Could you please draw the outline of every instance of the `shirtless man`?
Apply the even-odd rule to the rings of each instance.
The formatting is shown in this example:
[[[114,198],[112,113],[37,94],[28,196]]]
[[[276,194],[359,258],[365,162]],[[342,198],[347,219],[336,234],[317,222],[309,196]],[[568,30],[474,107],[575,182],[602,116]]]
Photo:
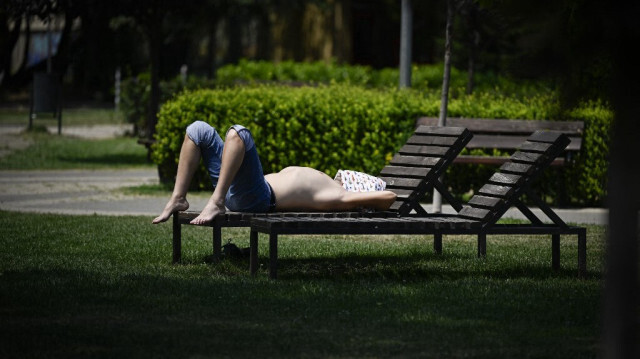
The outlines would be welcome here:
[[[396,194],[390,191],[360,192],[348,192],[338,183],[322,172],[306,167],[287,167],[279,172],[264,176],[255,145],[249,130],[239,125],[232,126],[227,133],[224,143],[216,130],[205,122],[197,121],[189,126],[181,149],[175,185],[172,195],[161,214],[153,220],[154,225],[168,220],[174,212],[187,210],[189,206],[186,196],[192,178],[202,157],[210,174],[215,190],[202,211],[191,223],[199,225],[208,223],[218,215],[225,213],[227,206],[231,211],[248,212],[291,211],[339,211],[350,210],[362,207],[385,210],[396,200]]]

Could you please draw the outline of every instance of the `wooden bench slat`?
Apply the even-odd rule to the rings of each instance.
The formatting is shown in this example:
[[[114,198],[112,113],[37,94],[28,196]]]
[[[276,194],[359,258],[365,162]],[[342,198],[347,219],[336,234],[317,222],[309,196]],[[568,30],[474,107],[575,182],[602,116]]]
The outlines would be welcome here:
[[[523,175],[527,175],[531,174],[534,170],[535,166],[531,164],[527,164],[510,162],[506,162],[499,168],[500,172],[518,174]]]
[[[464,218],[470,218],[478,220],[482,220],[486,218],[491,212],[491,211],[487,209],[470,207],[466,206],[468,207],[464,207],[459,213],[459,217],[460,216]]]
[[[429,135],[421,135],[413,134],[406,142],[406,144],[415,145],[424,145],[447,146],[452,146],[458,141],[458,137],[446,136],[435,136],[431,134]]]
[[[549,150],[552,145],[553,144],[541,142],[535,142],[525,141],[519,146],[519,150],[524,151],[531,152],[544,153]]]
[[[494,197],[490,197],[479,195],[475,195],[469,200],[468,204],[474,207],[488,208],[492,208],[497,206],[503,202],[504,201],[500,198]]]
[[[464,127],[473,133],[477,135],[484,132],[491,133],[519,133],[527,136],[539,130],[543,130],[560,131],[571,136],[582,136],[584,129],[584,123],[580,121],[560,121],[538,120],[506,119],[458,118],[447,118],[447,126],[451,126]],[[417,121],[417,125],[426,125],[435,126],[438,122],[437,118],[420,117]]]
[[[491,183],[501,185],[508,185],[512,186],[519,185],[524,179],[524,177],[520,175],[505,173],[494,173],[490,178],[488,182]]]
[[[465,133],[469,129],[463,128],[467,126],[457,126],[459,127],[453,126],[437,126],[437,121],[435,124],[423,126],[421,125],[416,128],[414,132],[418,134],[436,134],[446,136],[459,136]]]
[[[408,156],[404,155],[396,154],[389,163],[392,165],[409,165],[425,167],[432,167],[442,160],[440,157],[434,157],[412,156]]]
[[[511,161],[517,162],[532,163],[537,163],[543,159],[544,155],[545,154],[538,153],[519,151],[518,151],[511,156]]]
[[[479,194],[498,197],[505,197],[509,196],[514,189],[514,187],[508,186],[485,184],[480,189],[478,192]]]
[[[379,173],[384,176],[398,176],[418,178],[424,178],[429,174],[430,170],[429,168],[412,167],[396,166],[387,166],[382,169],[383,170]]]
[[[408,145],[404,145],[398,152],[404,155],[414,155],[437,156],[444,156],[449,149],[449,147],[427,146]]]
[[[543,142],[552,143],[557,141],[558,139],[562,134],[562,132],[550,131],[536,131],[530,136],[528,137],[529,141],[538,142]]]
[[[422,181],[421,179],[409,178],[404,178],[390,177],[382,176],[381,179],[386,182],[388,188],[406,188],[411,189],[419,186]]]
[[[473,164],[496,165],[501,165],[509,161],[509,157],[501,157],[483,156],[479,156],[459,155],[454,161],[454,163],[461,164]],[[564,158],[555,158],[551,164],[551,166],[562,166],[566,162]]]
[[[493,149],[508,150],[516,149],[529,137],[526,135],[498,135],[476,134],[465,147],[469,149]],[[566,149],[568,151],[579,151],[582,144],[582,139],[579,137],[570,137],[571,142]]]

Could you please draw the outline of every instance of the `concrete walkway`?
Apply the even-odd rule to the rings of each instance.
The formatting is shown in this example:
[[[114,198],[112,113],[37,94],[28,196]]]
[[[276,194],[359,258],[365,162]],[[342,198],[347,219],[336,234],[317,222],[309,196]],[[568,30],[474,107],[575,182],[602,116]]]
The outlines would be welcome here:
[[[0,171],[0,209],[10,211],[46,213],[75,214],[130,215],[157,215],[164,206],[168,198],[168,194],[164,196],[145,196],[129,194],[125,191],[127,187],[158,183],[157,171],[150,169],[131,169],[129,170],[75,170],[53,171]],[[201,194],[189,197],[193,209],[203,208],[208,196]]]

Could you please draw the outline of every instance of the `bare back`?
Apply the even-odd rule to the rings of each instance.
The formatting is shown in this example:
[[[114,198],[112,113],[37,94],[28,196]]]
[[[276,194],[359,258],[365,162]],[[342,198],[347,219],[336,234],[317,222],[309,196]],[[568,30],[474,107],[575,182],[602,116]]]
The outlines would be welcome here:
[[[265,178],[272,187],[276,197],[276,211],[333,211],[350,210],[360,207],[366,207],[385,210],[395,201],[396,195],[389,191],[367,192],[347,192],[340,184],[324,173],[309,167],[288,167],[277,173],[266,175]]]

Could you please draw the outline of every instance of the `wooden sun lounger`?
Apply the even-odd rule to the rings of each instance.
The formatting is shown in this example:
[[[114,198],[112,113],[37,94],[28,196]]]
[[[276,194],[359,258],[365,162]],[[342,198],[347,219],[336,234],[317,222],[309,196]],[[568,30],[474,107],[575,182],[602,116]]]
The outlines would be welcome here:
[[[389,211],[381,212],[370,212],[288,213],[279,212],[271,213],[248,213],[228,212],[221,216],[216,217],[213,221],[205,226],[213,227],[213,250],[214,258],[219,258],[221,252],[222,232],[222,227],[249,227],[253,218],[278,218],[282,217],[293,218],[311,217],[338,218],[373,217],[377,218],[405,216],[414,213],[421,216],[428,215],[419,202],[427,192],[436,188],[447,202],[457,210],[461,210],[462,206],[448,191],[439,179],[473,136],[466,128],[454,127],[419,126],[405,144],[392,159],[389,164],[382,169],[379,175],[387,182],[387,189],[397,193],[397,199],[392,205]],[[181,225],[188,225],[191,220],[197,216],[198,212],[178,212],[173,215],[173,262],[179,262],[181,258],[181,248],[182,244]]]
[[[552,267],[558,270],[560,263],[560,235],[567,234],[578,235],[578,274],[583,277],[586,273],[586,228],[568,226],[553,210],[532,191],[530,186],[570,142],[567,136],[559,132],[537,131],[524,142],[518,151],[511,156],[478,192],[457,215],[432,215],[424,217],[413,216],[398,218],[295,218],[291,217],[269,218],[252,218],[251,223],[250,248],[250,270],[253,275],[257,270],[257,255],[258,233],[265,233],[269,235],[270,266],[270,278],[277,278],[277,257],[278,235],[311,234],[422,234],[434,236],[434,249],[438,254],[442,249],[442,236],[446,234],[461,234],[478,235],[478,256],[486,256],[486,236],[490,234],[521,234],[552,235]],[[529,219],[530,224],[514,225],[495,224],[512,205],[516,207]],[[545,225],[521,200],[523,193],[535,203],[553,223]]]

